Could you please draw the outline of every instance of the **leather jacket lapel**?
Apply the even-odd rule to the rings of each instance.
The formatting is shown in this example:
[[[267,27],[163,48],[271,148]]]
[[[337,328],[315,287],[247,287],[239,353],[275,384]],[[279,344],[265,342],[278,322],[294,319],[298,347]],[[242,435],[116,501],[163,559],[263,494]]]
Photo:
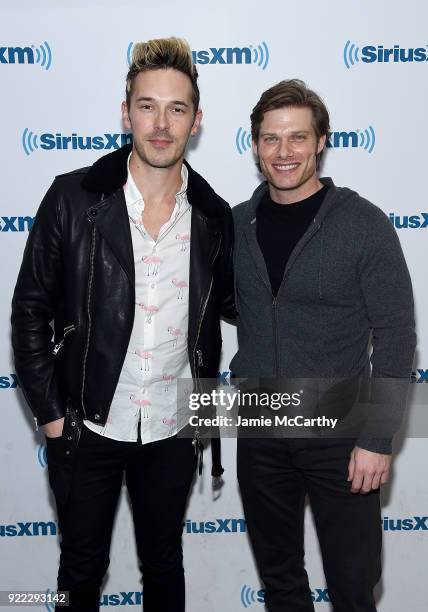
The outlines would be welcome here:
[[[135,271],[132,240],[129,221],[123,189],[119,189],[108,197],[89,209],[87,213],[92,223],[94,223],[124,270],[131,284],[135,287]]]

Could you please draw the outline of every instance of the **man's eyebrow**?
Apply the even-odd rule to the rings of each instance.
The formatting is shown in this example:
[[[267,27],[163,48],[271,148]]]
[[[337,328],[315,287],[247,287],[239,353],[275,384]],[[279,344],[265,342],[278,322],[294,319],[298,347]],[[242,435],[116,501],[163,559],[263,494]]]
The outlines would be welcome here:
[[[151,97],[145,96],[141,96],[137,98],[136,103],[144,101],[147,102],[151,102],[155,101],[155,99]],[[189,104],[181,100],[174,100],[170,102],[173,103],[171,104],[183,106],[187,108],[189,107]]]
[[[310,132],[311,131],[302,129],[303,130],[294,130],[289,133],[293,135],[298,134],[310,134]],[[261,132],[261,136],[275,136],[279,134],[276,132]]]

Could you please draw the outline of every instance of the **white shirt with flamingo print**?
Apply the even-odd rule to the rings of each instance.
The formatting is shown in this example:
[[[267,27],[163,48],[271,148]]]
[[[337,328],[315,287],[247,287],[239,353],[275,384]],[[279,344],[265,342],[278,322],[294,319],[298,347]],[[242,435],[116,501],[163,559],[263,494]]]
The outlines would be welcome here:
[[[136,441],[138,436],[138,424],[141,419],[141,440],[143,444],[173,436],[185,423],[178,423],[177,406],[178,379],[191,379],[191,370],[187,350],[187,340],[189,297],[188,293],[190,253],[191,208],[187,198],[188,170],[182,165],[182,186],[176,197],[175,207],[169,220],[161,228],[156,242],[146,231],[142,222],[144,201],[131,175],[128,157],[128,178],[124,188],[125,199],[129,217],[134,252],[136,300],[134,325],[124,363],[105,426],[95,424],[85,419],[84,424],[95,432],[110,438],[122,441]]]

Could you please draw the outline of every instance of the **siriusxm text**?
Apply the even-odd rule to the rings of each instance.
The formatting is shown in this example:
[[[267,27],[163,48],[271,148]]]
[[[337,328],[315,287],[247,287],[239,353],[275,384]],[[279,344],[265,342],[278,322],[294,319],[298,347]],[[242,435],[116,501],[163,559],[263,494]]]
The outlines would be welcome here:
[[[34,221],[34,217],[28,216],[23,217],[21,216],[17,217],[13,216],[2,216],[0,219],[0,232],[21,232],[30,231],[32,227]]]
[[[40,148],[44,150],[84,150],[88,149],[95,150],[105,150],[118,149],[128,144],[132,143],[132,135],[124,133],[104,133],[103,135],[87,136],[81,136],[76,133],[69,135],[63,135],[59,133],[54,134],[50,133],[44,133],[40,135]]]
[[[404,48],[397,44],[392,47],[388,48],[381,45],[376,46],[372,45],[365,46],[361,50],[361,60],[365,63],[372,63],[376,62],[383,63],[420,62],[428,61],[428,52],[426,47],[408,48]]]

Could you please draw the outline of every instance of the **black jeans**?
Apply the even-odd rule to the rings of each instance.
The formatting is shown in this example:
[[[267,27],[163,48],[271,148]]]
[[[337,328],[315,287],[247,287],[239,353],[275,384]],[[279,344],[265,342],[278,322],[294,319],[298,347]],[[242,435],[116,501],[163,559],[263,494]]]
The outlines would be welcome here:
[[[351,440],[287,439],[251,439],[239,438],[238,443],[238,477],[249,534],[261,578],[264,582],[266,607],[271,612],[315,612],[304,562],[304,504],[307,493],[311,505],[320,546],[328,590],[335,612],[376,612],[373,590],[381,575],[381,523],[379,490],[368,494],[352,494],[347,480],[349,457],[354,445]]]
[[[84,427],[69,471],[64,470],[63,438],[47,439],[47,456],[50,482],[57,501],[58,522],[61,535],[61,552],[58,579],[58,590],[70,591],[70,606],[65,608],[74,612],[91,612],[99,610],[100,588],[109,564],[109,552],[114,519],[124,474],[132,508],[137,548],[143,580],[143,602],[145,612],[185,612],[185,591],[181,535],[186,502],[195,471],[196,461],[191,439],[173,437],[144,445],[139,442],[120,442],[99,435]]]

